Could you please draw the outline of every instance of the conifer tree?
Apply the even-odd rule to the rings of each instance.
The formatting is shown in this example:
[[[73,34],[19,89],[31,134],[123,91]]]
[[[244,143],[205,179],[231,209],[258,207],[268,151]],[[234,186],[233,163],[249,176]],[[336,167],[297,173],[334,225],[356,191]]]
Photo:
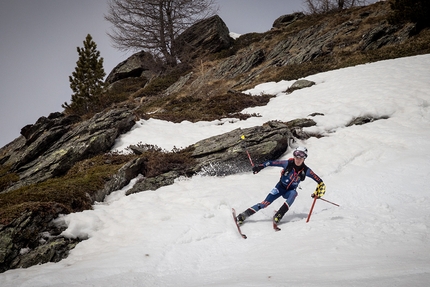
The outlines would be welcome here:
[[[62,106],[67,112],[82,115],[91,112],[93,107],[97,106],[96,101],[97,97],[103,92],[104,84],[103,78],[106,75],[103,66],[103,58],[100,57],[100,53],[97,49],[97,45],[92,39],[91,35],[89,33],[85,39],[83,48],[77,47],[77,51],[79,56],[75,70],[69,78],[71,88],[73,92],[70,104],[64,103]]]

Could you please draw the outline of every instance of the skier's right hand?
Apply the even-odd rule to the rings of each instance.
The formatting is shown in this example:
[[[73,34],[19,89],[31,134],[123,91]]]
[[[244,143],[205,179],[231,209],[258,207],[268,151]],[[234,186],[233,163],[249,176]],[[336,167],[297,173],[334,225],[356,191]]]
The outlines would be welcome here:
[[[256,174],[257,173],[264,168],[264,165],[256,165],[251,169],[253,170],[253,174]]]

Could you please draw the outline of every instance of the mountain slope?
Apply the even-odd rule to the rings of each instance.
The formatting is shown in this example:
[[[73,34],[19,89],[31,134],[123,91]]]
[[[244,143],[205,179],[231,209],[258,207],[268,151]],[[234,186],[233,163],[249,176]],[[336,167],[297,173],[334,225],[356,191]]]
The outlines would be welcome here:
[[[340,208],[318,200],[310,223],[304,223],[311,204],[310,195],[316,184],[308,178],[303,182],[296,201],[283,220],[281,232],[273,232],[270,221],[274,210],[282,204],[281,199],[252,217],[242,228],[249,238],[245,241],[239,236],[231,219],[231,206],[240,211],[263,199],[279,178],[279,168],[267,168],[255,175],[249,172],[225,177],[196,176],[156,190],[124,196],[125,189],[115,193],[89,211],[67,215],[58,221],[68,224],[65,236],[88,238],[72,250],[70,256],[58,263],[51,263],[18,270],[10,270],[0,275],[0,284],[4,286],[286,286],[425,286],[430,278],[430,248],[428,244],[430,232],[430,199],[426,186],[429,170],[430,84],[427,80],[430,64],[430,55],[425,55],[380,62],[313,75],[306,78],[316,82],[315,86],[288,94],[282,93],[289,82],[269,83],[255,87],[254,92],[271,89],[276,96],[267,106],[252,108],[263,117],[219,125],[219,121],[171,126],[179,134],[191,134],[210,129],[213,133],[275,118],[284,121],[318,111],[325,116],[316,116],[317,126],[309,129],[325,133],[325,137],[310,139],[303,143],[310,149],[307,163],[327,184],[326,199],[339,203]],[[164,123],[152,120],[137,126],[120,140],[135,141]],[[347,127],[347,123],[356,115],[389,116],[367,124]],[[174,145],[185,140],[160,133],[151,139],[161,146]],[[291,157],[290,150],[282,158]]]

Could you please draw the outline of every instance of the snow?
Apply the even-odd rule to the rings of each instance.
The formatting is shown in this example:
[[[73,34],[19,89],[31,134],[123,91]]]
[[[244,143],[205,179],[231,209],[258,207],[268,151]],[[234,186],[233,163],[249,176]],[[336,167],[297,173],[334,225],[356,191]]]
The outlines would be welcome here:
[[[243,112],[261,114],[245,121],[230,120],[177,124],[156,120],[139,121],[132,130],[118,139],[114,149],[123,151],[128,145],[139,142],[153,144],[168,150],[187,146],[202,139],[236,129],[260,125],[269,120],[285,121],[305,117],[314,112],[325,114],[313,117],[317,124],[306,131],[323,133],[324,137],[296,143],[308,147],[309,156],[306,162],[326,183],[327,191],[324,198],[341,205],[337,206],[317,200],[310,222],[305,222],[313,199],[309,197],[317,184],[308,178],[300,185],[299,195],[280,225],[282,231],[274,232],[271,225],[272,214],[282,203],[282,199],[251,217],[242,229],[249,239],[244,240],[239,236],[232,220],[231,211],[232,206],[239,212],[262,200],[279,179],[279,168],[268,167],[255,176],[250,172],[223,177],[197,175],[189,179],[181,178],[172,185],[127,196],[125,192],[137,179],[128,186],[110,195],[104,202],[94,205],[94,209],[61,217],[57,221],[68,226],[64,236],[88,238],[71,251],[69,257],[57,263],[48,263],[24,269],[10,270],[0,275],[0,286],[214,286],[427,286],[430,279],[430,199],[427,184],[430,173],[430,54],[379,62],[317,74],[306,78],[317,85],[287,94],[283,93],[294,81],[262,84],[247,92],[257,96],[263,93],[276,94],[267,106],[250,108]],[[345,127],[356,116],[389,117],[365,125]],[[281,158],[291,158],[290,149]]]

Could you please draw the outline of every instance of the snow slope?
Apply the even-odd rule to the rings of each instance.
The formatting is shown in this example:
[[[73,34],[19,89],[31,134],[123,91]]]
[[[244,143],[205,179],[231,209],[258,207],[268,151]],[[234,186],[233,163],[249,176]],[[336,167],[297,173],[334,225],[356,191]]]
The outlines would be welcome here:
[[[95,205],[93,210],[67,215],[57,221],[68,224],[65,236],[89,238],[78,245],[64,261],[0,273],[0,286],[267,286],[427,286],[430,279],[430,200],[427,180],[430,176],[430,54],[369,64],[308,76],[316,85],[287,95],[283,92],[294,82],[265,83],[247,92],[257,95],[263,92],[277,95],[267,106],[247,109],[247,113],[259,113],[261,117],[240,121],[229,120],[193,123],[185,122],[177,124],[155,120],[141,121],[129,132],[118,139],[115,149],[122,150],[130,144],[140,142],[154,144],[169,150],[174,147],[184,147],[204,138],[238,128],[259,125],[269,120],[287,121],[317,112],[325,115],[314,117],[318,125],[307,130],[324,133],[325,137],[296,143],[308,146],[309,156],[306,162],[327,184],[326,199],[338,203],[340,208],[323,201],[317,201],[310,223],[305,223],[312,201],[310,196],[316,185],[310,178],[303,182],[296,201],[281,223],[282,232],[274,232],[270,224],[273,213],[283,202],[279,199],[266,209],[252,216],[242,228],[249,238],[244,240],[238,234],[232,221],[231,207],[240,212],[263,199],[278,180],[280,168],[266,168],[255,176],[250,172],[223,177],[195,176],[190,179],[179,179],[173,185],[124,197],[127,187],[110,195],[105,202]],[[368,115],[389,117],[359,126],[345,127],[353,117]],[[290,149],[282,158],[292,157]]]

